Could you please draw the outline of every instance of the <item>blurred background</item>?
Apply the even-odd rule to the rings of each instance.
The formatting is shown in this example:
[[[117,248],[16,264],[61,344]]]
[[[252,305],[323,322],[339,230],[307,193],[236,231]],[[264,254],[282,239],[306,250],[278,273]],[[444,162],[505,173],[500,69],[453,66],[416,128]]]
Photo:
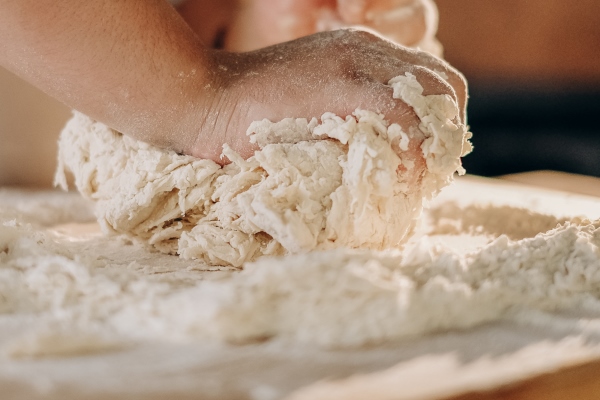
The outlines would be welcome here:
[[[445,58],[466,75],[470,86],[469,123],[474,134],[475,151],[463,160],[468,173],[489,176],[548,169],[596,176],[600,176],[600,0],[437,0],[440,16],[439,38],[445,48]],[[51,186],[55,165],[57,135],[70,115],[69,109],[0,68],[0,185]]]
[[[545,169],[600,176],[600,65],[600,0],[436,0],[441,15],[438,37],[445,47],[445,58],[467,76],[470,89],[468,116],[472,131],[475,151],[463,160],[468,173],[490,176]]]

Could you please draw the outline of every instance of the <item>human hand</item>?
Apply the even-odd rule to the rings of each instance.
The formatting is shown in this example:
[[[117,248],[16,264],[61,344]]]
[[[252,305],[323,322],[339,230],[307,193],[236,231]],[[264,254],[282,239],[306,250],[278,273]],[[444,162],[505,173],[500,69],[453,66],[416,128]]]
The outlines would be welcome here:
[[[251,0],[241,3],[236,17],[230,24],[225,45],[227,49],[235,51],[248,51],[285,41],[291,40],[317,32],[359,25],[376,31],[385,37],[405,46],[424,47],[438,56],[440,51],[434,38],[437,27],[437,10],[432,0],[311,0],[291,1]]]
[[[437,9],[432,0],[337,0],[337,12],[339,16],[333,20],[334,25],[337,21],[343,25],[362,25],[375,30],[383,36],[400,44],[412,47],[417,46],[426,39],[432,39],[435,35],[437,29],[438,17]]]
[[[446,63],[426,53],[404,48],[368,32],[357,30],[341,30],[321,33],[247,53],[215,52],[215,95],[210,103],[208,114],[217,117],[198,123],[201,127],[196,140],[186,152],[195,156],[212,159],[219,162],[223,143],[227,143],[244,158],[250,157],[255,149],[249,142],[245,131],[252,121],[265,119],[276,121],[289,117],[320,118],[322,114],[329,111],[342,116],[350,115],[356,108],[382,113],[389,122],[399,124],[410,137],[410,145],[403,158],[415,161],[414,173],[419,176],[424,167],[420,146],[424,138],[417,127],[420,121],[410,106],[392,96],[392,90],[387,84],[391,78],[408,72],[413,73],[424,88],[424,95],[446,94],[455,100],[463,112],[457,119],[464,121],[466,90],[464,78]]]

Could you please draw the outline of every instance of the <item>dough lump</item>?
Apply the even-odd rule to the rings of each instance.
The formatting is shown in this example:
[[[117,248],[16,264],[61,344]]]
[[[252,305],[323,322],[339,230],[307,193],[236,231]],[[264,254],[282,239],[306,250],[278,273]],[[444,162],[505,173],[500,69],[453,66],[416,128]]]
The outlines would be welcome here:
[[[412,137],[397,124],[390,124],[379,114],[359,109],[345,119],[328,112],[318,119],[289,118],[278,122],[265,120],[252,123],[247,132],[261,149],[246,161],[225,145],[222,153],[233,162],[223,168],[210,160],[203,160],[159,149],[121,134],[79,113],[75,113],[63,131],[59,143],[59,166],[55,182],[66,188],[65,170],[73,173],[78,191],[96,203],[97,218],[105,231],[128,235],[152,246],[162,252],[202,260],[210,264],[240,266],[263,255],[293,254],[343,247],[381,250],[398,246],[412,228],[422,209],[424,203],[450,182],[455,171],[463,172],[459,158],[470,150],[466,126],[456,123],[459,112],[456,102],[448,95],[423,95],[423,88],[411,73],[390,80],[395,97],[412,106],[421,121],[419,129],[425,138],[421,147],[426,166],[419,174],[419,185],[409,184],[406,171],[417,168],[406,152]],[[402,149],[397,155],[394,145]]]

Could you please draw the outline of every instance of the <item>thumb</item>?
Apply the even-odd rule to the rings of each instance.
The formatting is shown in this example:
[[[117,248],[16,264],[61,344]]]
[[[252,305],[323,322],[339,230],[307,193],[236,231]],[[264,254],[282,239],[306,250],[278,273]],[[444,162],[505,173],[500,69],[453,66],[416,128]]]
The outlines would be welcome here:
[[[365,20],[365,15],[367,10],[368,4],[368,0],[337,0],[337,6],[338,12],[343,22],[347,24],[364,24]]]

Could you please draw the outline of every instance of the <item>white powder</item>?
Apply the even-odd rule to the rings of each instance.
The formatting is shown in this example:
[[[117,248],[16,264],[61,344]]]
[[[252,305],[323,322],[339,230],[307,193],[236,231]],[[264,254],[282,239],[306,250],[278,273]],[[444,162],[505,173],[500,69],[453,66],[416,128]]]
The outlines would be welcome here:
[[[600,293],[600,222],[583,226],[566,225],[536,237],[513,242],[503,235],[479,251],[462,257],[445,248],[418,246],[401,254],[393,254],[339,250],[275,259],[266,259],[246,266],[245,270],[226,283],[209,283],[195,303],[188,294],[176,301],[180,310],[193,308],[195,304],[218,303],[211,315],[210,331],[215,337],[237,342],[279,336],[298,342],[316,343],[330,347],[358,346],[417,336],[435,331],[469,327],[505,316],[516,307],[544,311],[553,311],[579,305],[588,300],[596,300]]]
[[[151,252],[125,241],[97,235],[75,242],[71,236],[12,219],[0,226],[0,312],[14,325],[13,332],[25,332],[26,336],[4,334],[5,351],[12,356],[37,356],[113,350],[141,341],[170,342],[208,340],[242,343],[261,341],[268,338],[333,347],[352,347],[405,339],[441,330],[465,328],[500,318],[523,320],[524,311],[551,312],[574,308],[600,310],[600,222],[567,223],[537,236],[514,241],[503,235],[472,252],[460,253],[422,237],[402,251],[386,251],[340,249],[274,258],[265,258],[245,265],[241,272],[221,268],[221,273],[205,265]],[[531,215],[531,225],[535,227],[544,216]],[[485,224],[485,214],[478,223]]]

